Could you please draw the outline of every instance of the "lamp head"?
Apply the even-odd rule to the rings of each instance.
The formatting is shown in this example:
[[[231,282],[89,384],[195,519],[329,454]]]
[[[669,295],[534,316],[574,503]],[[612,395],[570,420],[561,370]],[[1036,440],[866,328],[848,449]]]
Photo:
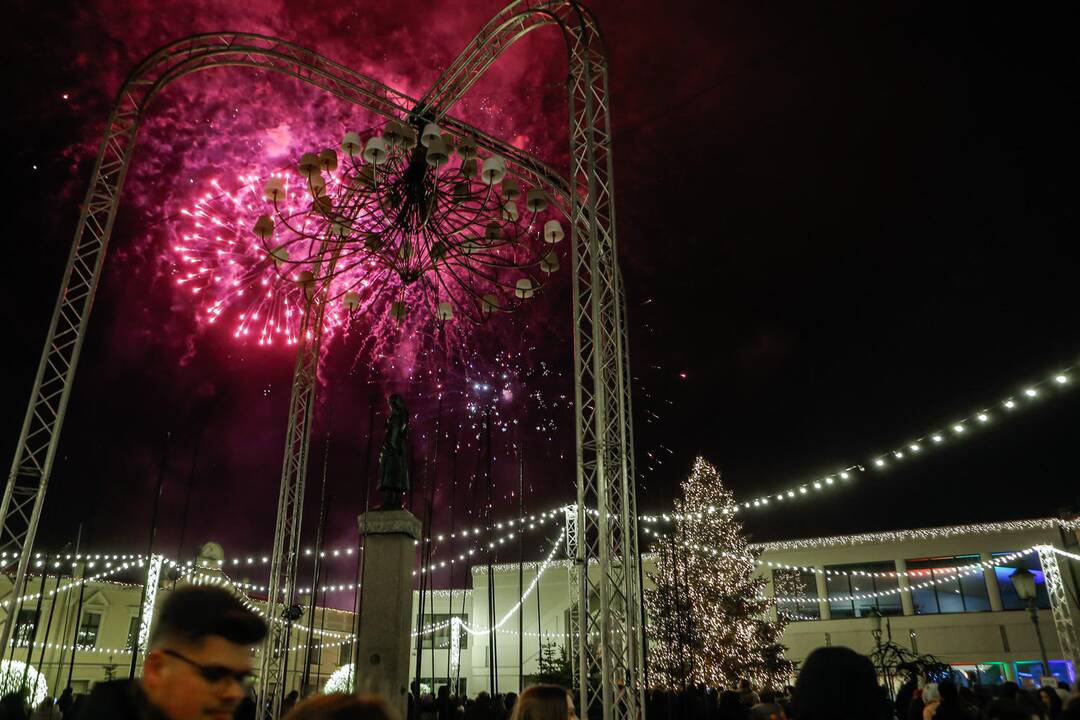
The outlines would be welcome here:
[[[1018,596],[1025,601],[1035,598],[1036,594],[1036,580],[1035,575],[1025,568],[1019,568],[1011,574],[1010,579]]]

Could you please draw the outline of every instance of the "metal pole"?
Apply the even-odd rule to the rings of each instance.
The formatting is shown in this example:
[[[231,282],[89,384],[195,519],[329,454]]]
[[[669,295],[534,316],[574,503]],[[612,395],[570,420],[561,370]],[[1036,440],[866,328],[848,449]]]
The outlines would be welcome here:
[[[518,632],[519,680],[519,694],[524,688],[523,676],[524,658],[524,645],[523,640],[524,634],[523,579],[523,545],[524,533],[519,526],[518,538],[519,552],[518,574],[519,586]],[[523,518],[524,514],[523,503],[523,458],[524,448],[523,443],[518,447],[518,473],[519,519]]]
[[[18,618],[22,611],[24,602],[16,593],[17,586],[13,586],[12,590],[13,604],[13,609],[12,614],[8,616],[8,623],[11,627],[11,631],[9,634],[9,647],[7,648],[8,660],[9,662],[14,660],[15,648],[16,643],[14,642],[15,632],[15,626],[18,622]],[[24,589],[29,582],[27,577],[22,584]]]
[[[376,400],[376,392],[370,393],[368,429],[364,459],[362,487],[364,514],[370,512],[370,471]],[[365,536],[361,536],[357,557],[354,627],[352,646],[352,659],[355,668],[357,662],[358,638],[363,597],[362,577]],[[355,692],[356,684],[356,671],[352,675],[351,692]]]
[[[644,586],[643,559],[643,555],[639,551],[637,558],[638,586],[641,590],[639,594],[640,611],[639,618],[641,625],[640,633],[642,645],[642,650],[643,660],[642,665],[644,688],[647,691],[650,685],[650,680],[648,664],[647,660],[648,656],[648,636],[646,630],[646,616]]]
[[[43,640],[38,665],[39,670],[43,677],[45,672],[44,668],[45,654],[46,649],[49,644],[49,636],[51,631],[51,627],[56,605],[59,600],[58,593],[62,578],[62,564],[57,573],[56,586],[54,589]],[[42,603],[45,596],[43,583],[42,594]]]
[[[153,547],[156,536],[158,517],[161,499],[163,492],[171,432],[166,431],[159,468],[157,488],[154,501],[151,518],[151,524],[146,555],[146,561],[148,569],[152,566]],[[131,651],[131,661],[129,669],[129,680],[134,679],[140,650],[138,638]],[[138,615],[141,624],[147,593],[151,591],[144,582],[140,596]],[[157,593],[157,586],[151,590]]]
[[[326,636],[322,634],[325,629],[326,610],[327,606],[325,598],[326,593],[325,588],[322,592],[322,612],[320,618],[320,646],[319,661],[316,665],[316,673],[315,690],[317,692],[321,682],[321,665],[323,660],[322,653],[326,648],[323,638]]]
[[[71,683],[76,652],[79,645],[79,635],[81,627],[81,614],[86,584],[86,563],[84,559],[80,582],[79,597],[75,619],[73,639],[66,686],[70,686]]]
[[[1043,672],[1042,677],[1046,677],[1050,676],[1050,667],[1042,633],[1038,621],[1038,610],[1035,597],[1028,600],[1028,607],[1031,619],[1036,635],[1039,647],[1041,661]]]
[[[430,482],[428,492],[427,509],[429,520],[429,538],[432,536],[435,488],[437,484],[438,472],[438,459],[441,430],[441,423],[443,407],[443,397],[441,392],[438,397],[437,410],[435,424],[430,477],[425,468],[425,476]],[[429,612],[429,624],[434,624],[434,587],[433,578],[429,578],[428,583],[429,598],[428,602]],[[432,691],[437,692],[435,685],[435,659],[436,645],[433,634],[431,644],[430,661],[432,685]]]
[[[310,677],[310,667],[313,648],[315,616],[322,565],[323,542],[326,517],[327,498],[326,494],[328,462],[330,442],[330,431],[329,428],[324,443],[324,458],[320,499],[320,509],[315,546],[315,554],[311,590],[311,617],[301,681],[301,692],[306,693]]]
[[[61,637],[60,650],[57,660],[57,667],[54,682],[54,689],[58,690],[63,666],[64,656],[66,649],[67,632],[70,620],[70,606],[71,594],[65,595],[64,625]],[[75,547],[75,554],[76,560],[73,562],[71,574],[72,582],[75,583],[76,571],[81,545],[82,523],[80,522],[78,526]]]
[[[428,599],[427,603],[429,622],[429,626],[435,625],[434,600],[434,587],[433,578],[429,578],[427,583],[428,593]],[[432,685],[432,691],[436,693],[435,682],[435,657],[436,645],[434,632],[433,631],[429,658],[430,662]],[[428,511],[429,517],[433,517],[433,501],[429,496],[428,505]],[[431,527],[433,527],[433,523],[429,523],[429,536]],[[433,549],[429,552],[429,558],[433,553]]]
[[[30,664],[32,657],[32,652],[37,633],[42,607],[45,597],[45,586],[48,576],[48,569],[49,557],[47,553],[44,556],[44,567],[41,578],[41,582],[39,590],[40,597],[36,608],[28,641],[26,661],[24,665],[24,671],[20,685],[20,689],[25,688]]]
[[[451,496],[449,510],[451,526],[451,537],[455,537],[456,529],[456,500],[457,478],[457,461],[456,434],[451,455]],[[453,562],[450,566],[448,615],[451,621],[451,632],[453,632],[454,604],[454,581],[455,567]],[[451,653],[448,648],[447,657],[447,684],[449,687],[452,680]],[[452,694],[457,695],[456,686],[452,686]],[[458,663],[460,665],[460,647]]]
[[[418,706],[419,701],[422,667],[422,660],[424,636],[423,627],[426,582],[430,573],[430,550],[431,546],[430,539],[430,513],[428,511],[423,535],[427,538],[421,548],[421,571],[419,577],[419,591],[417,599],[417,619],[416,626],[417,630],[415,650],[416,654],[415,672],[414,681],[412,685],[413,693],[414,707]]]
[[[492,694],[498,694],[497,645],[497,634],[495,628],[495,606],[496,596],[492,557],[493,550],[492,535],[492,520],[491,516],[493,503],[492,499],[493,495],[491,421],[491,405],[485,411],[485,478],[487,495],[486,510],[486,519],[488,543],[487,563],[488,573],[488,612],[490,673],[489,674],[490,690]]]

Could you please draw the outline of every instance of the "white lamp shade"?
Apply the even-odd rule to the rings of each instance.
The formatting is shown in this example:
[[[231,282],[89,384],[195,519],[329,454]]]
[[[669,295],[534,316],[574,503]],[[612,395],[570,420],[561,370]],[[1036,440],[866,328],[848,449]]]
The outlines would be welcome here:
[[[516,202],[509,200],[504,203],[502,214],[503,219],[508,221],[515,222],[518,220],[519,215]]]
[[[506,178],[502,180],[502,194],[506,200],[515,200],[520,196],[521,192],[519,183],[514,178]]]
[[[388,154],[386,142],[382,137],[374,136],[368,139],[364,152],[364,158],[367,162],[375,164],[381,164],[385,162]]]
[[[353,291],[347,291],[343,297],[343,304],[346,309],[351,312],[359,308],[360,302],[360,298],[359,294]]]
[[[358,133],[349,131],[345,133],[341,144],[342,150],[347,156],[351,158],[360,153],[363,147],[362,142]]]
[[[551,274],[559,270],[560,265],[558,257],[555,252],[551,251],[544,255],[540,262],[540,267],[542,271],[548,274]]]
[[[544,226],[544,238],[547,243],[554,244],[562,241],[565,236],[561,223],[557,220],[548,220]]]
[[[426,161],[429,166],[436,169],[446,164],[449,159],[449,152],[444,141],[439,137],[433,139],[428,143],[426,143],[427,148]]]
[[[451,303],[447,302],[441,302],[438,304],[437,313],[438,319],[442,321],[451,320],[453,317],[453,309]]]
[[[271,202],[276,202],[285,200],[286,194],[284,179],[280,177],[274,176],[268,179],[264,186],[264,197]]]
[[[534,292],[534,287],[531,278],[521,278],[517,280],[515,288],[515,293],[518,298],[524,299],[531,298]]]
[[[427,123],[424,127],[420,137],[421,144],[425,147],[430,147],[431,142],[437,139],[441,140],[442,136],[442,132],[438,125],[433,123]]]
[[[489,314],[498,311],[501,307],[501,303],[497,295],[491,294],[486,294],[482,296],[481,307],[484,314]]]
[[[346,223],[336,221],[331,224],[331,233],[334,237],[343,238],[347,237],[350,233],[351,229]]]
[[[327,172],[332,172],[338,168],[338,157],[335,150],[327,148],[319,152],[319,160],[322,169]]]
[[[275,227],[272,219],[267,215],[260,215],[257,219],[253,227],[253,231],[260,239],[265,240],[269,239],[272,235]]]
[[[404,137],[403,124],[396,120],[390,120],[383,129],[382,136],[391,147],[401,146]]]
[[[308,152],[310,153],[303,153],[298,164],[298,172],[304,177],[308,177],[320,171],[320,162],[317,154]]]
[[[457,145],[457,151],[463,159],[472,159],[476,157],[477,153],[477,144],[474,138],[466,137],[461,137]]]
[[[542,189],[534,188],[528,191],[526,195],[526,206],[528,210],[535,213],[544,211],[548,205],[548,198],[546,193]]]
[[[481,179],[487,184],[491,185],[501,182],[505,176],[506,172],[505,163],[501,157],[495,156],[491,156],[486,159],[483,164],[481,174]]]
[[[276,266],[280,268],[288,262],[289,258],[289,253],[286,246],[282,245],[275,248],[271,251],[270,256],[274,261]]]

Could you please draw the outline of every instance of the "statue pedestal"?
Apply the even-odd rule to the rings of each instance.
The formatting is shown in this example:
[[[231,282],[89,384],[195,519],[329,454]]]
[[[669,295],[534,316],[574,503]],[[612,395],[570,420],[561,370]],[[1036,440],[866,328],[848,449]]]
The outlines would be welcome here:
[[[422,523],[406,510],[379,510],[360,515],[358,521],[360,535],[365,538],[362,578],[362,595],[356,657],[356,691],[381,694],[396,710],[399,718],[406,718],[409,677],[410,648],[416,542],[420,537]]]

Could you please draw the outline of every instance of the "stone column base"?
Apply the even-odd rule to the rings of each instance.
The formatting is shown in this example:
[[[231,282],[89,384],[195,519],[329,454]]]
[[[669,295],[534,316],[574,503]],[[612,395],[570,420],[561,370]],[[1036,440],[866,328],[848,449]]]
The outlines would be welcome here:
[[[356,657],[356,692],[361,693],[377,693],[385,698],[403,720],[406,716],[409,674],[412,603],[416,549],[415,541],[420,538],[421,522],[406,510],[371,511],[358,517],[359,534],[365,538],[362,579],[362,596]]]

